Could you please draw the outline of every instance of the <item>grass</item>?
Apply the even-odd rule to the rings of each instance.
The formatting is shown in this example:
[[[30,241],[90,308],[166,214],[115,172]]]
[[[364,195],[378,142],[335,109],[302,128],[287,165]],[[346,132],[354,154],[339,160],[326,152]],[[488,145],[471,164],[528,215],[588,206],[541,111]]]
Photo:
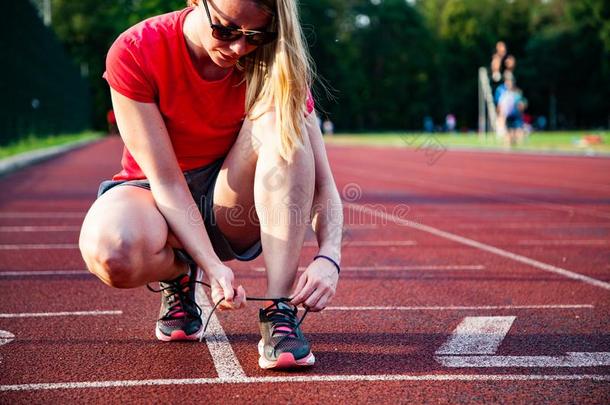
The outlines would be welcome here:
[[[0,146],[0,159],[16,155],[22,153],[46,148],[50,147],[63,145],[83,140],[96,139],[102,137],[102,132],[89,131],[85,131],[80,133],[43,136],[39,136],[31,135],[21,139],[17,140],[6,145]]]
[[[457,133],[453,134],[443,133],[394,133],[387,133],[338,134],[332,137],[326,136],[325,139],[328,144],[345,145],[363,145],[409,147],[424,147],[432,143],[449,148],[498,149],[507,149],[502,140],[498,139],[492,134],[482,137],[474,133]],[[518,151],[573,152],[579,152],[584,154],[601,153],[610,153],[610,131],[570,131],[568,132],[533,132],[522,145],[511,148]],[[602,143],[598,145],[586,145],[581,141],[585,135],[599,135],[602,139]]]

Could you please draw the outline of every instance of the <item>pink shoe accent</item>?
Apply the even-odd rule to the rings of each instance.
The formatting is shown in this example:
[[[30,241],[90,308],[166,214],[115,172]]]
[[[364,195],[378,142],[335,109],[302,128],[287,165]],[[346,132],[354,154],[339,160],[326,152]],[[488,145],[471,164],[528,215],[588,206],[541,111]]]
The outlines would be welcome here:
[[[160,331],[158,327],[155,330],[155,334],[158,340],[166,342],[175,341],[190,341],[199,340],[200,335],[202,328],[195,333],[190,335],[186,335],[185,331],[179,330],[173,331],[170,336],[165,335]]]
[[[187,340],[188,338],[184,331],[180,330],[176,330],[171,333],[170,340]]]
[[[294,367],[297,365],[293,355],[291,354],[293,353],[283,353],[282,352],[276,361],[274,369],[275,368],[281,368],[279,369],[290,368]]]
[[[276,361],[268,361],[263,354],[264,347],[262,339],[258,343],[259,361],[258,360],[259,366],[263,369],[293,369],[303,367],[309,367],[315,365],[315,355],[311,352],[306,356],[296,361],[293,354],[288,352],[280,354]]]

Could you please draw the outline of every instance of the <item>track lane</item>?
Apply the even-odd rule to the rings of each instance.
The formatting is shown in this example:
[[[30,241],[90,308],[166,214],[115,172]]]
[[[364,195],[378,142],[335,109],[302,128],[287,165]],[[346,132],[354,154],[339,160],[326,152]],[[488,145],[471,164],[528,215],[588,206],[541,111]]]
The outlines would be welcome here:
[[[481,314],[481,310],[454,311],[388,311],[375,315],[375,311],[326,312],[310,315],[305,327],[320,361],[315,369],[297,375],[326,377],[370,374],[424,376],[424,381],[379,382],[343,381],[315,382],[315,391],[310,383],[271,383],[262,381],[228,385],[181,386],[148,388],[94,389],[1,393],[2,398],[51,400],[57,398],[118,402],[154,394],[160,398],[175,398],[175,392],[211,398],[244,398],[255,400],[279,400],[297,397],[305,402],[316,402],[323,398],[373,399],[382,403],[396,400],[394,393],[408,401],[429,398],[446,398],[458,402],[466,400],[526,400],[542,402],[550,395],[554,402],[570,402],[575,395],[581,399],[592,398],[595,403],[608,397],[608,381],[553,381],[437,382],[426,380],[425,376],[470,376],[482,371],[448,369],[433,361],[433,354],[464,316]],[[404,272],[346,272],[342,274],[341,287],[333,305],[351,305],[364,301],[390,305],[411,304],[432,305],[436,302],[484,304],[496,303],[511,304],[560,302],[582,304],[585,296],[594,309],[531,310],[503,310],[483,311],[483,315],[516,315],[515,331],[507,336],[502,353],[510,355],[549,353],[547,349],[592,351],[610,348],[608,325],[604,321],[609,309],[605,304],[607,296],[589,286],[531,268],[436,237],[391,226],[379,228],[352,229],[347,240],[383,240],[405,238],[417,241],[416,247],[367,248],[367,255],[358,254],[362,249],[352,248],[344,258],[344,266],[457,263],[470,264],[475,260],[485,265],[484,271]],[[269,376],[256,367],[256,305],[245,311],[219,314],[219,318],[248,376]],[[424,196],[414,208],[442,229],[466,222],[448,214],[447,207],[454,207],[455,197],[434,189],[432,183],[430,189],[414,188],[413,197]],[[0,253],[0,266],[25,268],[32,265],[47,270],[50,264],[74,268],[83,267],[77,252],[58,254],[55,263],[51,252],[36,258],[37,253],[30,251],[10,256]],[[493,210],[503,206],[506,210],[505,218],[527,220],[528,215],[512,215],[514,203],[477,205],[468,200],[461,211],[472,225],[485,218],[499,223]],[[116,302],[134,304],[152,319],[133,318],[139,338],[151,333],[159,300],[143,294],[142,302],[126,297],[116,298]],[[610,374],[608,369],[585,368],[574,370],[484,370],[483,376],[499,373],[509,379],[511,375],[530,376],[550,375],[567,377],[591,373]],[[248,281],[249,292],[263,293],[265,275],[251,271],[250,264],[238,264],[236,274]],[[14,196],[7,200],[0,196],[0,209],[50,209],[36,200]],[[56,294],[70,284],[75,291],[89,284],[100,283],[88,277],[75,279],[67,278],[35,281],[55,285]],[[538,222],[564,220],[569,212],[524,204],[536,213]],[[403,189],[393,196],[394,185],[382,185],[376,189],[378,201],[395,205],[403,202]],[[200,365],[211,364],[205,345],[185,345],[199,350]],[[92,170],[81,178],[83,191],[101,176]],[[53,299],[41,288],[33,286],[34,295],[44,305]],[[345,150],[330,149],[332,164],[346,157]],[[108,302],[113,290],[107,289],[103,297],[90,296],[90,302]],[[591,221],[590,214],[574,212],[570,218],[580,222]],[[191,354],[187,352],[177,351],[159,353],[175,362],[178,356]],[[340,172],[338,179],[342,185],[349,183],[354,177]],[[10,280],[15,291],[31,279]],[[361,159],[356,153],[348,158],[353,166]],[[26,223],[0,217],[0,226],[7,220],[18,225]],[[507,238],[508,243],[518,238],[520,233]],[[145,374],[141,366],[132,375]],[[108,371],[103,380],[115,380]],[[588,258],[575,259],[587,266]],[[406,154],[417,159],[422,153]],[[126,376],[125,371],[119,368],[118,376]],[[487,230],[485,237],[497,236]],[[0,329],[10,327],[0,321]],[[189,369],[187,374],[202,375]],[[601,181],[595,175],[590,182]],[[60,223],[73,221],[51,219]],[[97,150],[108,148],[102,143]],[[59,185],[48,186],[48,192]],[[98,358],[88,357],[86,361],[94,361]],[[181,373],[166,378],[179,378]],[[594,213],[601,208],[592,206]],[[0,349],[3,356],[7,347]]]

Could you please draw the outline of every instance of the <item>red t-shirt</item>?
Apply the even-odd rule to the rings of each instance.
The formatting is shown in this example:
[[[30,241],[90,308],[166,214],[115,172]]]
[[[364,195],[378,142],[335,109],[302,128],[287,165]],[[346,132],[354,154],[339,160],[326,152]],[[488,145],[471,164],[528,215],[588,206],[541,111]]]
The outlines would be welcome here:
[[[181,170],[185,171],[209,164],[227,155],[237,136],[245,116],[245,93],[246,87],[242,74],[234,68],[222,79],[215,81],[204,80],[196,70],[189,54],[183,33],[184,18],[193,8],[186,9],[150,18],[132,27],[118,37],[108,52],[104,77],[112,88],[130,99],[141,102],[156,103],[164,120]],[[142,179],[146,177],[128,150],[124,148],[121,164],[124,170],[114,176],[113,180]],[[313,109],[313,100],[307,99],[307,109],[310,113]]]

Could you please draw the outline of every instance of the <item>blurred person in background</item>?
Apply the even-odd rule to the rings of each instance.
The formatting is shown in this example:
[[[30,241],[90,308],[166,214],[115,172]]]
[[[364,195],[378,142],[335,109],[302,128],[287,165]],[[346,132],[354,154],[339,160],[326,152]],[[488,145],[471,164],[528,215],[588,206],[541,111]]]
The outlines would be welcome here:
[[[503,77],[503,73],[505,66],[505,60],[507,56],[507,50],[506,45],[504,41],[498,41],[495,48],[495,52],[492,56],[491,65],[491,74],[492,80],[495,85],[501,83]]]
[[[110,135],[118,135],[119,133],[115,115],[113,109],[109,109],[106,115],[107,122],[108,126],[108,130]]]
[[[508,72],[512,73],[514,78],[516,66],[516,59],[513,55],[509,55],[505,58],[504,63],[504,73]]]
[[[323,133],[326,135],[333,135],[334,133],[334,123],[327,117],[322,124]]]
[[[511,75],[507,75],[504,84],[505,89],[502,93],[499,98],[497,109],[499,122],[501,121],[506,132],[504,136],[506,146],[513,146],[517,144],[522,144],[524,140],[524,130],[523,113],[527,106],[527,102],[524,98],[520,89],[516,87],[514,80]]]
[[[454,133],[456,128],[456,118],[454,114],[450,113],[446,115],[445,122],[445,127],[447,132]]]

